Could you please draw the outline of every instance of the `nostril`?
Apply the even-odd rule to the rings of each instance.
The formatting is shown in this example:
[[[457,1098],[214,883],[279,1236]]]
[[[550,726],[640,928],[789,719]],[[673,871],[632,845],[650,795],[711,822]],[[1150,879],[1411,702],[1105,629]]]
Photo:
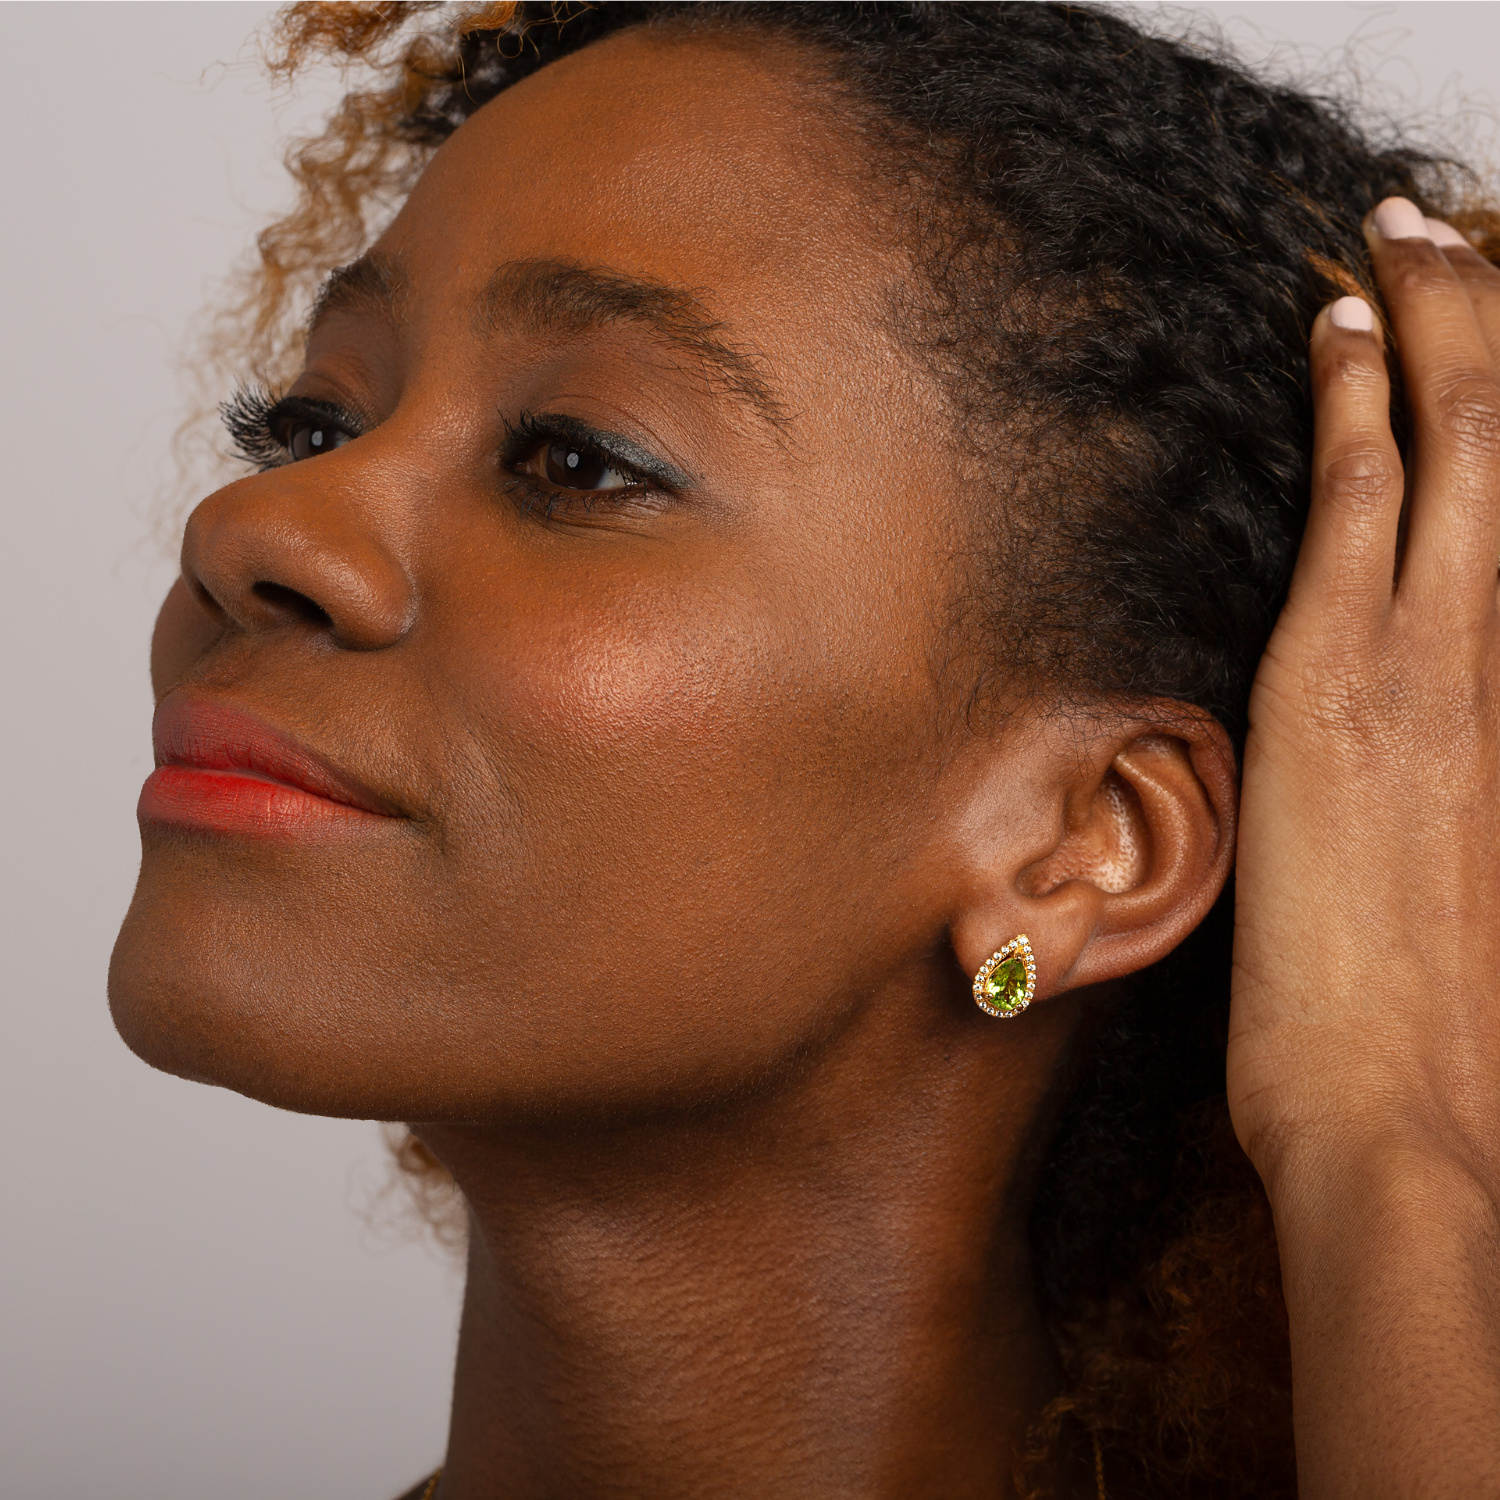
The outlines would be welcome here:
[[[330,628],[332,624],[331,616],[312,599],[292,588],[271,581],[259,581],[252,586],[251,592],[257,597],[279,611],[320,628]]]

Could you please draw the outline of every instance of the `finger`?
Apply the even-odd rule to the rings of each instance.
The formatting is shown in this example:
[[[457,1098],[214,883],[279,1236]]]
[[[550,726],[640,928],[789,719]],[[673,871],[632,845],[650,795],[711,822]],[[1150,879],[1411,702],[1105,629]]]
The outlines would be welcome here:
[[[1359,298],[1345,297],[1322,310],[1315,321],[1309,346],[1314,409],[1311,499],[1308,521],[1292,585],[1291,600],[1298,606],[1340,606],[1368,614],[1383,611],[1391,601],[1403,490],[1402,464],[1389,422],[1390,388],[1381,339],[1370,304]]]
[[[1464,235],[1442,220],[1426,218],[1424,222],[1429,236],[1443,253],[1469,296],[1492,359],[1500,365],[1500,270],[1475,249]]]
[[[1421,213],[1406,199],[1387,199],[1377,208],[1367,228],[1372,256],[1400,353],[1413,422],[1413,442],[1410,460],[1411,495],[1406,552],[1398,592],[1448,601],[1484,599],[1487,609],[1494,606],[1495,567],[1500,545],[1500,380],[1468,291],[1447,256],[1429,239]]]

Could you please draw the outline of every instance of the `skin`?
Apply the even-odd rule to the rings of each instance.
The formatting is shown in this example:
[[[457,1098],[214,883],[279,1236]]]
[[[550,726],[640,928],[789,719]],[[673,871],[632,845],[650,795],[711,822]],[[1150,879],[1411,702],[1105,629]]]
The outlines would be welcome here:
[[[1500,626],[1496,580],[1500,527],[1500,273],[1472,249],[1379,233],[1378,214],[1366,231],[1407,383],[1415,439],[1406,471],[1388,423],[1390,390],[1380,332],[1341,331],[1322,313],[1310,343],[1317,412],[1312,512],[1291,593],[1256,679],[1245,764],[1228,1087],[1237,1133],[1263,1178],[1275,1213],[1290,1318],[1300,1492],[1311,1497],[1500,1496],[1500,1020],[1496,1006],[1500,957]],[[1405,549],[1397,546],[1408,492]]]
[[[1073,1046],[1105,986],[1167,954],[1208,911],[1235,857],[1236,783],[1226,736],[1202,716],[1106,712],[1064,723],[1033,702],[975,716],[952,625],[972,480],[934,389],[887,325],[885,292],[907,261],[870,223],[866,165],[767,44],[628,33],[553,65],[484,107],[439,152],[376,250],[387,272],[326,306],[293,393],[351,409],[352,441],[233,483],[198,506],[152,650],[158,699],[229,704],[275,725],[368,787],[386,814],[322,838],[231,837],[145,823],[142,877],[111,966],[111,1004],[125,1040],[152,1064],[299,1111],[413,1121],[472,1206],[471,1251],[443,1497],[988,1496],[1006,1492],[1027,1428],[1060,1381],[1032,1288],[1025,1215]],[[1302,1443],[1330,1445],[1307,1494],[1379,1493],[1390,1480],[1330,1438],[1339,1381],[1388,1352],[1375,1306],[1392,1263],[1343,1233],[1382,1209],[1416,1234],[1402,1194],[1364,1191],[1382,1136],[1350,1110],[1343,1080],[1380,1065],[1388,1127],[1416,1073],[1437,1119],[1472,1036],[1413,1060],[1350,1041],[1367,1001],[1348,952],[1424,953],[1384,917],[1410,895],[1409,853],[1432,789],[1412,784],[1393,809],[1352,771],[1330,794],[1382,884],[1372,906],[1327,935],[1306,916],[1346,876],[1288,790],[1313,754],[1341,773],[1316,713],[1276,707],[1326,659],[1327,588],[1307,564],[1260,683],[1245,816],[1258,841],[1240,891],[1243,931],[1230,1081],[1237,1128],[1269,1185],[1288,1256]],[[562,317],[557,282],[518,308],[516,264],[563,263],[692,292],[735,360],[710,366],[637,316]],[[687,479],[669,493],[559,491],[506,434],[524,411],[559,413],[624,435]],[[1345,428],[1380,434],[1377,343],[1318,326],[1320,536]],[[1024,930],[1038,955],[1038,1003],[1010,1023],[975,1008],[968,979],[990,953]],[[1493,712],[1472,692],[1468,769],[1432,856],[1441,864],[1467,813],[1493,805]],[[1289,944],[1344,1003],[1312,1046],[1274,957]],[[1447,904],[1445,996],[1482,1031],[1464,919]],[[1382,1014],[1429,1038],[1430,1010],[1394,981]],[[1378,243],[1388,295],[1425,329],[1426,310]],[[1457,300],[1490,274],[1427,248]],[[1447,1136],[1442,1160],[1484,1196],[1487,1180]],[[1413,663],[1454,645],[1411,626]],[[1426,1164],[1434,1140],[1413,1126],[1409,1163]],[[1484,872],[1474,844],[1446,889]],[[1398,781],[1426,764],[1397,745]],[[1435,457],[1422,493],[1453,485]],[[1414,524],[1408,569],[1430,535]]]

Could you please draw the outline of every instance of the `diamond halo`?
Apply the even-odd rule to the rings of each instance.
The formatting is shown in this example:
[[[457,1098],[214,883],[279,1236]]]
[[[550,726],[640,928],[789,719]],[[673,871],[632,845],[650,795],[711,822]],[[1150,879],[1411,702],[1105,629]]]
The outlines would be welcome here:
[[[973,993],[976,1004],[989,1015],[1007,1019],[1018,1015],[1028,1007],[1034,996],[1036,985],[1036,973],[1034,957],[1027,936],[1022,932],[997,951],[982,965],[973,982]],[[1014,998],[1003,998],[997,994],[992,994],[990,979],[994,971],[1013,958],[1019,960],[1024,969],[1025,979],[1024,992]]]

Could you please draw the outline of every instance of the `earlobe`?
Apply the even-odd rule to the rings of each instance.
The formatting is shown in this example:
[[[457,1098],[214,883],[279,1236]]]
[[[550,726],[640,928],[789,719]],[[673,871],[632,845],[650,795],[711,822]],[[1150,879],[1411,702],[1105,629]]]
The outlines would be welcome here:
[[[980,1000],[980,967],[1023,930],[1035,955],[1036,999],[1126,976],[1159,960],[1184,939],[1213,906],[1232,867],[1237,788],[1232,747],[1220,725],[1206,719],[1193,721],[1174,734],[1137,721],[1095,739],[1086,751],[1051,763],[1070,767],[1053,785],[1057,834],[1048,850],[994,883],[991,900],[966,913],[951,929],[955,950],[975,980],[975,999]],[[1016,1013],[1025,1006],[1013,1006],[990,1014]]]

